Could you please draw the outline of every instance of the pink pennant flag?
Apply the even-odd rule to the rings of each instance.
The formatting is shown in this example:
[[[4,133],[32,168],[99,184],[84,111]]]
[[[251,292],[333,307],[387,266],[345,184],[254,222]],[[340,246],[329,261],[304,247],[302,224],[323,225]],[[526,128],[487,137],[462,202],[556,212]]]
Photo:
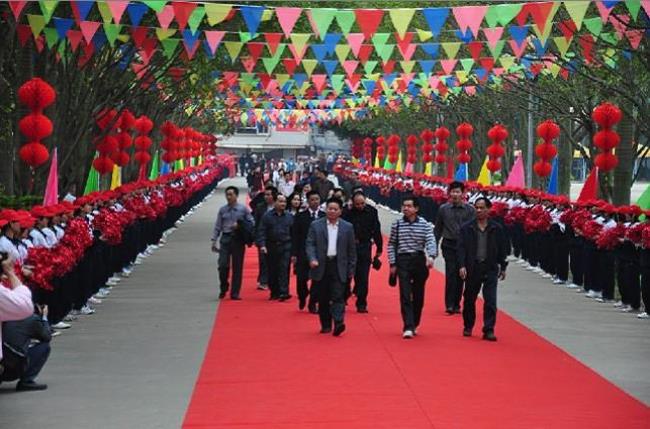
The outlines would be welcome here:
[[[346,60],[342,65],[348,77],[351,77],[354,73],[355,72],[359,62],[354,60]]]
[[[504,31],[504,27],[495,27],[493,28],[483,28],[483,32],[487,41],[488,45],[493,49],[495,49],[498,42],[502,36]]]
[[[211,49],[211,53],[214,55],[225,34],[225,31],[216,31],[206,30],[204,32],[208,45]]]
[[[595,3],[601,17],[601,21],[605,24],[608,20],[613,8],[608,8],[604,5],[602,1],[596,1]]]
[[[9,5],[12,10],[15,20],[17,21],[19,17],[21,12],[27,3],[27,1],[26,0],[22,1],[14,0],[9,1]]]
[[[361,33],[350,33],[347,37],[348,43],[351,49],[351,50],[355,57],[358,57],[361,47],[362,44],[364,40],[364,35]]]
[[[115,0],[106,2],[108,7],[110,10],[114,20],[115,24],[119,24],[122,16],[129,4],[129,0]]]
[[[478,35],[479,28],[483,20],[488,9],[488,6],[467,6],[463,7],[456,7],[452,8],[454,16],[462,32],[465,32],[469,27],[476,38]]]
[[[445,74],[447,75],[451,74],[455,67],[458,61],[457,59],[446,59],[444,60],[440,60],[441,66],[442,67]]]
[[[286,37],[289,38],[297,20],[298,20],[302,12],[302,8],[292,7],[279,7],[275,9],[278,20],[283,31]]]
[[[161,11],[157,13],[158,20],[160,25],[162,29],[167,30],[175,16],[173,6],[171,5],[166,5]]]
[[[91,44],[94,36],[100,25],[100,22],[88,21],[82,21],[79,25],[84,38],[87,44]]]
[[[521,154],[518,154],[516,159],[506,181],[505,186],[509,186],[523,188],[525,187],[525,176],[523,162]]]
[[[637,50],[644,36],[644,30],[630,30],[625,33],[629,41],[631,48]]]
[[[648,16],[650,16],[650,0],[642,0],[641,3],[642,6]]]
[[[57,148],[54,148],[53,155],[51,159],[51,164],[48,176],[46,188],[43,203],[44,206],[54,205],[58,203],[58,169],[57,152]]]

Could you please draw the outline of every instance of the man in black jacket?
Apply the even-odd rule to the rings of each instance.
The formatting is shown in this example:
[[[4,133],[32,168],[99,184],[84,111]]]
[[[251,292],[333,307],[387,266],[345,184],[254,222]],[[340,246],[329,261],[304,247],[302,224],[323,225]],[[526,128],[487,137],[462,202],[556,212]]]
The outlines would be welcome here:
[[[269,211],[273,209],[275,205],[275,201],[278,194],[278,189],[271,185],[267,185],[264,190],[262,201],[258,202],[253,210],[253,214],[255,225],[255,236],[259,235],[257,229],[259,227],[262,217]],[[257,290],[268,290],[268,275],[267,256],[258,248],[258,279]]]
[[[492,204],[488,198],[481,196],[475,200],[476,219],[462,225],[459,232],[457,250],[459,273],[460,277],[465,281],[465,288],[463,306],[464,336],[471,336],[476,317],[475,304],[479,292],[483,289],[484,313],[483,340],[496,341],[494,330],[496,321],[497,303],[497,287],[498,279],[504,280],[506,273],[507,240],[501,225],[489,219],[489,210]]]
[[[50,352],[50,344],[51,336],[49,324],[47,318],[48,310],[47,306],[39,307],[39,313],[19,321],[4,322],[2,326],[3,346],[3,359],[2,363],[5,369],[0,381],[8,381],[19,380],[16,386],[17,391],[47,390],[47,385],[34,382],[36,378],[48,359]],[[31,343],[36,339],[38,343]]]
[[[376,258],[381,258],[383,241],[377,209],[366,204],[366,198],[363,192],[357,190],[352,197],[352,207],[344,210],[342,218],[352,224],[354,228],[357,251],[357,261],[354,279],[354,288],[353,292],[356,297],[356,305],[358,313],[367,313],[367,300],[370,268],[372,260],[372,248],[373,242],[376,247]]]
[[[307,297],[309,297],[308,309],[310,313],[317,314],[317,303],[318,297],[316,292],[315,282],[312,282],[311,288],[308,287],[309,275],[309,262],[306,255],[305,246],[308,231],[311,223],[315,220],[325,216],[325,212],[320,210],[321,200],[319,192],[311,190],[307,195],[308,208],[296,215],[294,222],[292,234],[292,261],[294,265],[297,279],[297,292],[299,300],[299,309],[303,310],[307,302]]]

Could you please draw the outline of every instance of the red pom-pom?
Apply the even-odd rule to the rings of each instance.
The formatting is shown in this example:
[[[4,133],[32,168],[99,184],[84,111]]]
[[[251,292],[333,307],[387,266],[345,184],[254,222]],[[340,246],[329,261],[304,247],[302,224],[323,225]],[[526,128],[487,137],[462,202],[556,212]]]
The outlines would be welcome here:
[[[164,154],[163,152],[162,158],[163,162],[168,163],[168,164],[174,161],[174,158],[173,153],[169,152],[165,152]]]
[[[392,134],[388,139],[387,141],[388,145],[394,147],[398,145],[401,139],[400,138],[398,135]]]
[[[597,167],[603,172],[608,172],[616,168],[618,164],[618,157],[610,152],[605,152],[597,155],[594,162]]]
[[[119,128],[124,131],[132,129],[135,125],[136,120],[133,114],[127,109],[125,109],[122,113],[119,120]]]
[[[96,122],[98,126],[101,130],[105,130],[109,126],[113,124],[116,116],[117,116],[117,111],[113,109],[104,109],[98,113],[96,118]]]
[[[492,158],[498,158],[502,157],[505,153],[505,149],[501,145],[495,144],[493,144],[488,146],[486,151],[488,155]]]
[[[555,145],[548,143],[543,143],[536,146],[535,151],[537,157],[544,161],[549,161],[553,159],[557,154],[557,149]]]
[[[114,161],[114,163],[121,167],[123,167],[129,163],[130,157],[128,153],[124,151],[116,151],[111,154],[110,158]]]
[[[136,119],[134,127],[139,134],[144,135],[148,134],[153,128],[153,122],[147,116],[143,115]]]
[[[473,132],[473,128],[471,124],[467,123],[462,123],[457,126],[456,130],[456,134],[458,135],[460,139],[468,139],[471,135]]]
[[[127,132],[123,132],[117,135],[119,147],[121,149],[125,149],[129,148],[132,144],[132,139],[129,133]]]
[[[445,127],[440,127],[435,130],[435,137],[439,140],[444,140],[448,139],[450,135],[450,131]]]
[[[19,122],[19,128],[22,134],[23,134],[30,140],[41,140],[52,134],[53,129],[53,125],[49,118],[39,113],[32,113],[22,118]]]
[[[373,142],[372,138],[368,137],[367,137],[363,139],[363,142],[364,146],[368,147],[372,147]]]
[[[462,139],[456,142],[456,146],[459,151],[464,152],[469,151],[472,147],[472,142],[466,139]]]
[[[494,126],[488,131],[488,138],[494,142],[501,142],[505,140],[508,136],[508,132],[504,126],[499,124],[498,124]]]
[[[150,148],[152,144],[152,140],[147,136],[139,136],[135,138],[134,143],[135,148],[140,151],[145,151],[149,149]]]
[[[445,143],[444,142],[443,144],[444,140],[440,140],[442,141],[440,142],[435,145],[435,149],[439,152],[445,152],[449,149],[449,145]]]
[[[593,139],[594,145],[604,151],[608,151],[618,146],[620,142],[620,137],[618,133],[614,131],[605,129],[599,131],[594,135]]]
[[[501,162],[497,160],[489,160],[487,163],[487,169],[492,172],[493,172],[497,171],[501,169]]]
[[[447,162],[447,160],[446,156],[442,154],[437,154],[435,158],[435,162],[439,164],[442,164]]]
[[[434,134],[430,129],[426,129],[422,131],[420,135],[421,139],[426,143],[429,142],[429,143],[433,140],[434,136]]]
[[[622,112],[617,106],[609,102],[605,102],[595,108],[592,113],[592,119],[599,125],[604,128],[610,128],[621,120],[622,116]]]
[[[151,155],[148,152],[144,151],[139,151],[135,153],[134,158],[137,163],[141,165],[148,163],[151,159]]]
[[[409,135],[406,140],[407,144],[411,146],[415,146],[418,142],[418,138],[414,135]]]
[[[112,172],[114,166],[114,162],[107,156],[100,156],[93,160],[93,166],[97,172],[101,175],[108,174]]]
[[[103,138],[96,144],[96,148],[100,155],[107,155],[118,150],[119,146],[118,140],[112,135],[108,135]]]
[[[169,121],[165,121],[162,125],[160,129],[162,134],[168,137],[170,137],[174,135],[176,127],[174,124]]]
[[[384,145],[386,141],[384,137],[382,136],[378,136],[376,139],[376,143],[381,146],[382,145]]]
[[[19,151],[19,157],[28,165],[33,168],[34,168],[46,162],[49,158],[49,154],[48,149],[44,145],[39,142],[31,142],[22,146]]]
[[[538,125],[537,130],[537,135],[541,138],[546,142],[549,142],[554,139],[558,137],[560,133],[560,128],[554,121],[550,120],[546,120]]]
[[[534,165],[534,172],[540,177],[548,177],[551,173],[552,169],[552,165],[548,162],[544,161],[537,161]]]
[[[471,156],[467,153],[460,153],[457,158],[459,163],[469,163],[471,160]]]
[[[33,78],[23,84],[18,90],[17,94],[20,101],[33,111],[41,111],[55,101],[56,97],[56,93],[52,87],[45,81],[39,78]]]

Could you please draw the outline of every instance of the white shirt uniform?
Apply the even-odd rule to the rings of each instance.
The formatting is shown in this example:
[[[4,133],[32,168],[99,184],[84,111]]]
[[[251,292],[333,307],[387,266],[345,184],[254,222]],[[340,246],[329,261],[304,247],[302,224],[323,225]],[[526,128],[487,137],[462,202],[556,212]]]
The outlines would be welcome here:
[[[328,219],[327,223],[328,239],[327,257],[333,257],[337,255],[337,240],[339,223],[338,221],[333,225]]]

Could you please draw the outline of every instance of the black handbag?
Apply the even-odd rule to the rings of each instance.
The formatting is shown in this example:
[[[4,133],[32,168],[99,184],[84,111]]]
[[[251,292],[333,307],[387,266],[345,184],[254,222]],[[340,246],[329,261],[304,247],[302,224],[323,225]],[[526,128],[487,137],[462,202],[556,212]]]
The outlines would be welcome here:
[[[398,251],[399,237],[399,220],[397,221],[396,230],[396,238],[394,248],[395,258],[395,262],[397,262]],[[390,287],[395,287],[397,284],[397,271],[396,269],[395,273],[390,273],[388,282]]]

